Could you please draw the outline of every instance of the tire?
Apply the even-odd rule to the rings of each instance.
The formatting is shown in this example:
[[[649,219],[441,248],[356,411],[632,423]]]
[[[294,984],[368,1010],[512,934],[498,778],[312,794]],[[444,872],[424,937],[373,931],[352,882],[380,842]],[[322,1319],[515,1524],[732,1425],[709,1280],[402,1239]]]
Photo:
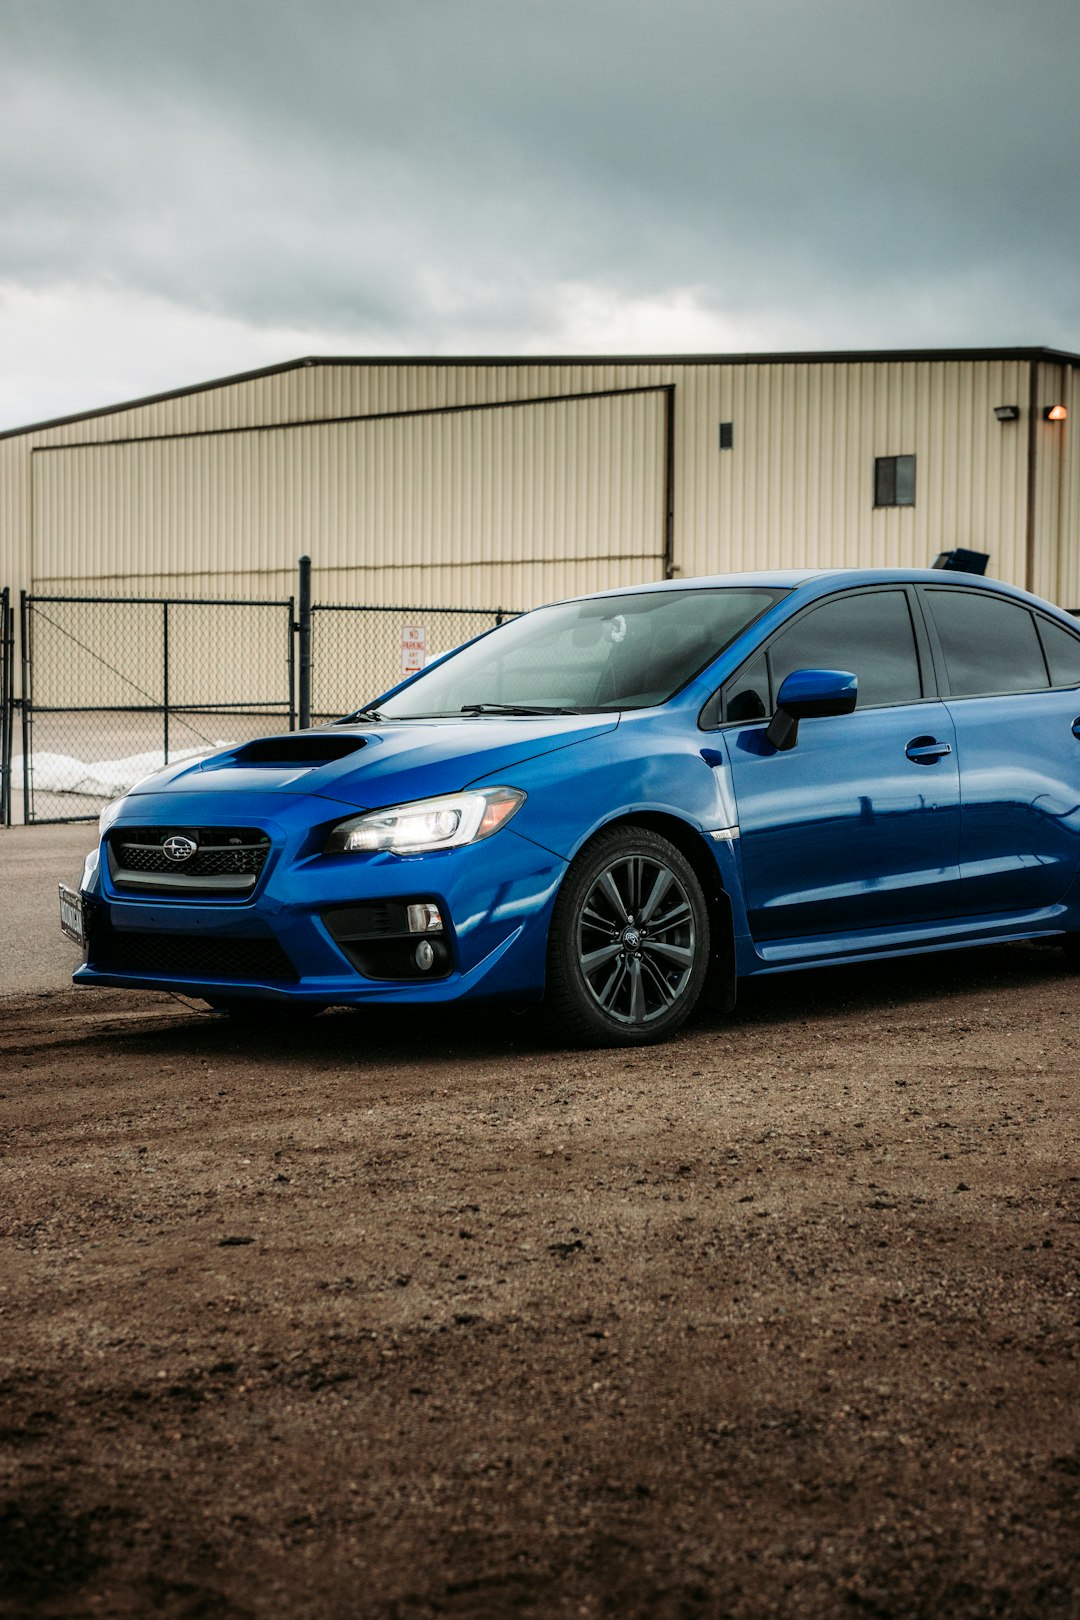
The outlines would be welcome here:
[[[710,917],[702,888],[688,860],[671,842],[647,828],[619,827],[600,834],[572,862],[555,904],[549,940],[545,1009],[559,1030],[579,1045],[638,1047],[663,1040],[682,1025],[700,997],[710,959]]]

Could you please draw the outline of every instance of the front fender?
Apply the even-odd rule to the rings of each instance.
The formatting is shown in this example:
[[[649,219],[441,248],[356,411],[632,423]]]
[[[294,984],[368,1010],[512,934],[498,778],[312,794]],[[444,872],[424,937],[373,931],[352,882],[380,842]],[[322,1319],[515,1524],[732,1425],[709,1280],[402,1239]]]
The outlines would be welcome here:
[[[642,815],[673,816],[706,840],[715,829],[733,827],[737,821],[724,757],[699,745],[702,735],[653,712],[624,716],[617,729],[552,755],[530,760],[505,776],[510,785],[523,789],[529,797],[513,820],[514,831],[569,862],[604,825]]]

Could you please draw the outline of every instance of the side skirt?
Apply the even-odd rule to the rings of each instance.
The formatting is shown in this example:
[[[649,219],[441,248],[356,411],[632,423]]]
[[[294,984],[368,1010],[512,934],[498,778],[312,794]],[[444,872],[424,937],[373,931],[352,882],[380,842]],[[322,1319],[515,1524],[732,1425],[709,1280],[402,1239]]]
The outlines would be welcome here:
[[[779,942],[760,947],[744,936],[738,968],[740,975],[748,976],[788,971],[1020,941],[1025,939],[1062,937],[1070,931],[1070,907],[1057,905],[1019,916],[971,919],[932,929],[918,927],[884,930],[849,936],[827,935]]]

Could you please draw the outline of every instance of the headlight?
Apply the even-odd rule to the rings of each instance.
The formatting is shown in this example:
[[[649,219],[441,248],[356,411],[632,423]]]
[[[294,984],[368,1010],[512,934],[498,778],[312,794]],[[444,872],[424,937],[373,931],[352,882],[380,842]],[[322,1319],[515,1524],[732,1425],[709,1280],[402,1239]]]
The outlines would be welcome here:
[[[525,801],[525,793],[507,786],[468,791],[450,796],[419,801],[368,813],[335,826],[324,849],[327,854],[390,850],[402,854],[460,847],[487,838],[504,826]]]

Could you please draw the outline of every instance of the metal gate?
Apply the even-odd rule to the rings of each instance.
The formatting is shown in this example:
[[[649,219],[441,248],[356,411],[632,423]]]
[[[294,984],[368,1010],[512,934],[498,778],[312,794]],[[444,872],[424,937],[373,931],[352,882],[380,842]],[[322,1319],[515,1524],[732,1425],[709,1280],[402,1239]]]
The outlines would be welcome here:
[[[22,821],[55,823],[93,819],[103,805],[164,764],[274,730],[296,728],[294,599],[256,601],[219,598],[137,598],[50,596],[22,592],[20,605],[22,664],[22,760],[13,760],[13,796],[22,794]]]
[[[9,587],[4,587],[0,592],[0,825],[11,825],[11,772],[13,748],[14,714],[14,619]]]
[[[331,719],[371,702],[410,673],[515,615],[499,608],[405,607],[311,603],[311,563],[305,557],[300,564],[298,613],[295,600],[76,596],[20,593],[21,700],[16,696],[15,613],[9,589],[0,590],[0,824],[77,822],[95,818],[103,805],[164,764],[274,731]]]

